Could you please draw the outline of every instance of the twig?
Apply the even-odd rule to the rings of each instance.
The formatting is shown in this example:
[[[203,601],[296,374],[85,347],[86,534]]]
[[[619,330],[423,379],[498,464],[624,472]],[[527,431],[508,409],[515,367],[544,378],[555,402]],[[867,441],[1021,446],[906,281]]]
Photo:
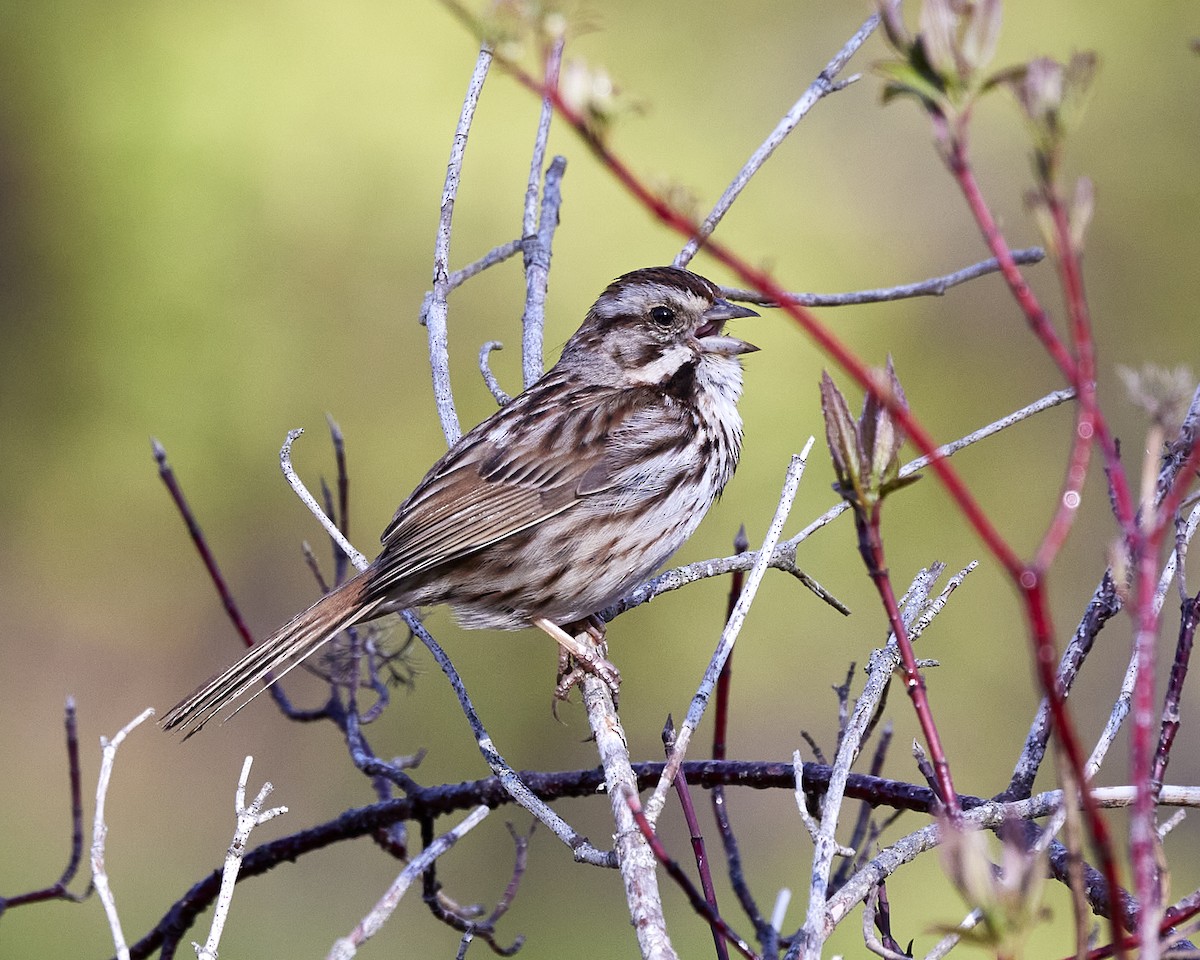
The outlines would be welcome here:
[[[111,739],[101,736],[102,762],[98,778],[91,855],[92,883],[103,905],[109,924],[118,960],[129,960],[130,952],[125,940],[115,901],[105,867],[105,852],[107,836],[107,826],[105,820],[105,805],[117,750],[128,734],[154,714],[153,708],[148,708],[127,724]]]
[[[287,812],[288,807],[282,806],[263,811],[262,806],[274,788],[269,781],[265,782],[254,800],[247,807],[246,800],[246,787],[253,757],[247,756],[244,761],[235,793],[236,828],[226,858],[222,874],[221,885],[208,938],[203,946],[194,943],[198,960],[217,960],[219,944],[232,902],[234,888],[250,834],[255,827]]]
[[[826,937],[857,903],[861,902],[876,884],[922,853],[937,846],[940,841],[940,824],[930,824],[908,835],[879,853],[842,888],[829,899],[826,921]],[[990,801],[964,810],[962,821],[967,824],[991,828],[1012,819],[1028,820],[1053,814],[1062,802],[1062,790],[1043,792],[1025,800],[1006,802]],[[1095,804],[1101,808],[1126,808],[1132,806],[1136,797],[1136,787],[1130,786],[1098,788],[1091,791]],[[1200,803],[1200,787],[1167,787],[1162,790],[1163,804],[1194,806]]]
[[[465,283],[485,270],[504,262],[513,257],[522,250],[522,239],[517,238],[498,245],[490,250],[480,258],[464,267],[450,273],[447,282],[448,291],[452,291]],[[426,307],[422,308],[422,316],[424,316]]]
[[[723,845],[730,884],[742,908],[754,927],[765,957],[777,955],[776,942],[779,931],[764,918],[755,900],[745,876],[738,841],[732,825],[724,786],[714,786],[711,791],[711,802],[713,813]],[[712,755],[714,760],[724,760],[727,752],[727,737],[730,711],[729,706],[734,658],[732,651],[722,669],[717,686],[713,733]],[[725,617],[728,621],[744,588],[744,571],[735,571],[731,576]],[[736,554],[745,553],[750,547],[743,523],[734,538],[733,546]]]
[[[432,294],[426,300],[422,318],[427,328],[435,404],[447,444],[452,446],[461,436],[461,426],[456,410],[450,382],[447,326],[449,282],[449,256],[452,216],[460,180],[467,139],[478,102],[492,59],[492,47],[486,41],[481,47],[469,85],[453,140],[442,196],[438,228],[435,243]]]
[[[81,903],[90,893],[90,889],[79,895],[70,892],[68,886],[75,876],[82,859],[83,826],[82,792],[76,707],[74,697],[68,696],[66,700],[64,714],[70,793],[71,819],[71,844],[68,862],[57,882],[47,888],[9,897],[0,897],[0,918],[9,909],[26,904],[58,899]]]
[[[1110,570],[1106,570],[1060,660],[1057,682],[1064,693],[1069,693],[1084,661],[1091,650],[1096,637],[1107,622],[1120,611],[1121,601]],[[1008,788],[996,799],[1007,800],[1022,799],[1029,796],[1046,751],[1051,731],[1049,700],[1043,696],[1033,720],[1020,756],[1014,767]]]
[[[879,14],[872,14],[821,71],[815,79],[742,168],[695,233],[675,258],[674,265],[682,268],[687,266],[733,204],[742,191],[775,150],[800,122],[813,106],[834,90],[833,81],[849,60],[875,29],[879,21]]]
[[[297,428],[289,431],[280,452],[281,470],[294,492],[310,511],[333,541],[360,572],[370,563],[363,554],[356,550],[328,516],[297,474],[291,462],[291,446],[304,432],[303,428]]]
[[[677,861],[670,857],[666,849],[648,821],[635,795],[627,795],[626,799],[638,828],[658,861],[685,894],[694,910],[710,923],[715,935],[719,935],[722,946],[726,943],[732,944],[747,960],[760,960],[744,939],[737,935],[701,891],[696,889]]]
[[[886,888],[882,884],[872,889],[865,901],[862,920],[862,929],[865,946],[873,953],[888,960],[912,960],[907,955],[887,945],[893,941],[890,935],[886,937],[886,941],[875,934],[874,929],[877,924],[885,928],[891,928],[887,912],[881,908],[887,905],[882,893]]]
[[[676,791],[688,830],[698,873],[701,881],[701,892],[713,915],[720,916],[709,859],[696,814],[695,806],[685,777],[681,772],[676,776],[675,785]],[[729,956],[727,945],[718,926],[710,922],[714,940],[714,949],[717,960],[728,960]],[[669,715],[663,731],[663,741],[666,754],[670,755],[675,743],[675,734],[672,720]],[[722,680],[728,676],[727,670],[722,670]]]
[[[155,438],[151,438],[153,456],[158,466],[158,472],[186,526],[193,543],[203,562],[211,580],[217,590],[228,618],[246,646],[252,646],[255,640],[244,620],[212,552],[168,461],[165,447]]]
[[[559,211],[562,203],[561,182],[565,172],[566,158],[557,155],[546,171],[541,212],[537,233],[526,238],[524,243],[527,291],[525,309],[522,322],[522,348],[523,384],[527,388],[543,374],[543,342],[545,302],[548,287],[550,262],[554,235],[559,223]]]
[[[532,153],[523,209],[523,224],[522,235],[526,238],[532,236],[537,228],[538,218],[538,195],[550,129],[553,117],[553,104],[549,95],[544,95],[542,101],[534,147]],[[544,79],[547,88],[557,88],[565,39],[561,34],[553,40],[546,51]]]
[[[797,292],[788,294],[787,301],[807,307],[831,307],[886,302],[922,296],[943,296],[948,289],[1000,270],[998,259],[992,257],[945,275],[911,283],[882,288],[827,294]],[[767,306],[778,306],[777,302],[752,289],[722,287],[722,293],[726,298]],[[1012,251],[1014,261],[1022,265],[1038,263],[1046,256],[1041,246]]]
[[[1157,790],[1161,788],[1169,761],[1171,749],[1180,725],[1180,702],[1189,664],[1197,626],[1200,621],[1200,595],[1183,603],[1175,656],[1172,663],[1163,705],[1161,726],[1153,770],[1152,780]]]
[[[977,908],[967,915],[954,931],[944,936],[926,956],[924,960],[941,960],[961,941],[963,934],[971,931],[984,917],[983,911]]]
[[[348,538],[350,529],[349,524],[349,474],[347,466],[344,435],[339,425],[328,412],[326,419],[334,452],[337,475],[337,512],[330,511],[330,515],[338,527]],[[347,556],[341,551],[334,544],[334,583],[341,583],[345,578]]]
[[[853,870],[858,869],[867,858],[870,846],[880,833],[872,818],[873,807],[870,803],[862,802],[847,846],[859,852],[854,860],[843,860],[831,879],[829,886],[830,891],[835,891],[843,885]],[[881,775],[884,764],[893,736],[894,728],[891,721],[886,721],[876,744],[869,769],[869,775],[877,777]],[[874,728],[876,721],[872,721],[863,743]]]
[[[479,352],[478,361],[480,370],[486,385],[499,406],[503,406],[511,400],[511,396],[504,391],[490,367],[489,360],[491,352],[503,349],[503,345],[500,341],[490,340],[482,345]]]
[[[549,279],[549,272],[553,234],[558,222],[559,188],[566,161],[564,157],[556,157],[546,172],[540,219],[538,215],[538,191],[553,114],[553,102],[547,93],[543,97],[526,191],[523,215],[522,241],[526,282],[526,297],[522,328],[522,357],[523,385],[528,388],[543,372],[543,342],[544,308]],[[544,81],[548,89],[557,88],[565,37],[559,34],[550,44],[545,58]]]
[[[475,736],[477,746],[483,757],[513,800],[530,812],[571,849],[576,860],[598,866],[611,867],[617,865],[613,853],[605,853],[597,849],[533,793],[498,751],[476,712],[463,683],[448,656],[411,611],[405,611],[402,616],[409,627],[430,651],[437,663],[449,680]]]
[[[445,853],[460,839],[483,820],[490,811],[486,806],[478,806],[454,828],[436,839],[406,866],[372,910],[363,918],[349,935],[334,942],[327,956],[331,960],[348,960],[356,955],[358,947],[379,931],[398,905],[408,887],[430,867],[434,861]]]
[[[799,455],[793,456],[787,470],[779,502],[758,557],[747,578],[745,587],[723,631],[716,650],[706,669],[701,683],[689,707],[674,749],[654,794],[645,806],[647,818],[653,827],[663,808],[667,792],[686,754],[692,734],[699,724],[725,662],[731,652],[747,613],[764,575],[798,489],[814,439],[810,437]]]

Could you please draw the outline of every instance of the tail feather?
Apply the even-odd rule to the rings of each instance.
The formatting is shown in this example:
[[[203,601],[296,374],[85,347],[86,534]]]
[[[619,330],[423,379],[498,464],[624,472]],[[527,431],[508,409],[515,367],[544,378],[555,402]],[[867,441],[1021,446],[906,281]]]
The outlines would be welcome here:
[[[365,586],[357,576],[327,595],[283,626],[272,636],[256,644],[238,661],[203,685],[169,711],[162,721],[163,729],[185,728],[185,739],[196,733],[220,711],[242,699],[259,681],[271,675],[268,681],[231,712],[230,717],[314,653],[341,631],[355,623],[372,618],[382,603],[382,599],[363,604]]]

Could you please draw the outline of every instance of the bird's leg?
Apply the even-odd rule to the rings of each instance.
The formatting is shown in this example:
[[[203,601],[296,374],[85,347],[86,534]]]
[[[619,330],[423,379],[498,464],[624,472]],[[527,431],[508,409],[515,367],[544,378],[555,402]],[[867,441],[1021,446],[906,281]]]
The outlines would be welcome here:
[[[559,645],[562,652],[555,694],[556,700],[565,700],[571,688],[581,681],[583,673],[590,673],[603,681],[616,699],[620,685],[620,672],[604,655],[604,645],[605,634],[602,622],[593,617],[579,623],[583,630],[577,635],[544,618],[534,619],[533,624],[551,636]],[[572,668],[569,660],[573,658],[576,666]]]

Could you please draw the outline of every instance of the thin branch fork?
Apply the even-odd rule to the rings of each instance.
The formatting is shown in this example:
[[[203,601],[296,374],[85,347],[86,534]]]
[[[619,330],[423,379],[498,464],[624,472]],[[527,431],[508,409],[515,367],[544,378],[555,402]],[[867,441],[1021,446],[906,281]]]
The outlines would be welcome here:
[[[70,791],[71,823],[71,842],[67,865],[56,883],[42,889],[7,897],[0,896],[0,918],[11,908],[48,900],[61,899],[80,903],[91,893],[91,887],[82,894],[74,894],[69,889],[69,885],[76,875],[82,859],[83,837],[83,820],[82,787],[79,751],[77,713],[74,697],[68,696],[64,709],[64,720]]]

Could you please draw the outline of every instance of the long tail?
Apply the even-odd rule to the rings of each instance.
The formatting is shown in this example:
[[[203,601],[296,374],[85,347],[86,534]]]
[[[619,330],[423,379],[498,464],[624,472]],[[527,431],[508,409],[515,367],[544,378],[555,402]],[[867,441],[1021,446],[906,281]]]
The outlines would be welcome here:
[[[256,644],[236,663],[204,684],[165,715],[162,724],[167,731],[181,726],[186,730],[185,739],[195,734],[217,713],[241,699],[261,680],[271,673],[272,678],[237,707],[231,716],[314,653],[346,627],[375,616],[383,598],[363,603],[366,589],[361,576],[351,579],[327,595],[279,629],[274,635]]]

